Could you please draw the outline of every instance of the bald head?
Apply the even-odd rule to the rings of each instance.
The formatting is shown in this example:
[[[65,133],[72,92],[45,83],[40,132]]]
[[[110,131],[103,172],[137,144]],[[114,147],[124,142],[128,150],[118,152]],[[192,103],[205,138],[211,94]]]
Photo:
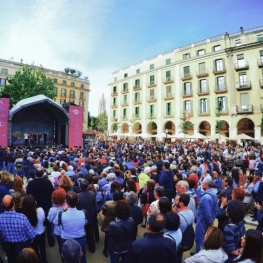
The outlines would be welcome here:
[[[176,189],[178,193],[184,193],[188,191],[189,189],[189,185],[187,181],[181,180],[177,183],[176,187],[177,185]]]
[[[2,204],[4,208],[4,209],[9,210],[13,210],[14,208],[14,203],[13,199],[11,195],[5,195],[2,199]]]

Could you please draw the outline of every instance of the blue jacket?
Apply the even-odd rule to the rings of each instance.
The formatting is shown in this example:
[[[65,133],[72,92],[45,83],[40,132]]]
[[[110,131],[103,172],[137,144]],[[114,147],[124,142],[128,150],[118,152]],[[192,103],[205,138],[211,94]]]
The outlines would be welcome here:
[[[213,179],[214,185],[216,187],[219,193],[220,191],[221,193],[222,187],[222,180],[220,176],[219,176],[215,179]]]
[[[174,188],[174,183],[173,172],[170,170],[166,170],[168,171],[162,171],[160,175],[159,181],[159,185],[164,187],[165,189],[165,193],[170,192],[168,193],[173,192]]]

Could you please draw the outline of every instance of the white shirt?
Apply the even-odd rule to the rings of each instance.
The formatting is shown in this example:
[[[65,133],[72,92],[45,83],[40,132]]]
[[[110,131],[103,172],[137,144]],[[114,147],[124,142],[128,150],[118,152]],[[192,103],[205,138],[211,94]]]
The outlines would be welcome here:
[[[45,218],[45,214],[44,210],[40,207],[38,208],[37,209],[37,215],[38,221],[37,225],[34,229],[35,233],[39,235],[43,233],[45,229],[44,225],[43,225]]]

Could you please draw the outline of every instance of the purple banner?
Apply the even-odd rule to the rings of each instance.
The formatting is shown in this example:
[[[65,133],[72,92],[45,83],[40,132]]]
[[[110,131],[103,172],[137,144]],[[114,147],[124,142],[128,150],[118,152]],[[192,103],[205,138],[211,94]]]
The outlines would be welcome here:
[[[3,147],[7,147],[8,145],[8,126],[9,108],[9,98],[0,98],[0,145]]]

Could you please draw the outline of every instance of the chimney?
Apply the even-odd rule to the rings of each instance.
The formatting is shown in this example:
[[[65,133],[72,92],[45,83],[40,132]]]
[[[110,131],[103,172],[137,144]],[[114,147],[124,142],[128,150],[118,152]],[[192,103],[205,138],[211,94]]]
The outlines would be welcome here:
[[[240,30],[241,34],[245,34],[244,33],[243,27],[240,27]]]

